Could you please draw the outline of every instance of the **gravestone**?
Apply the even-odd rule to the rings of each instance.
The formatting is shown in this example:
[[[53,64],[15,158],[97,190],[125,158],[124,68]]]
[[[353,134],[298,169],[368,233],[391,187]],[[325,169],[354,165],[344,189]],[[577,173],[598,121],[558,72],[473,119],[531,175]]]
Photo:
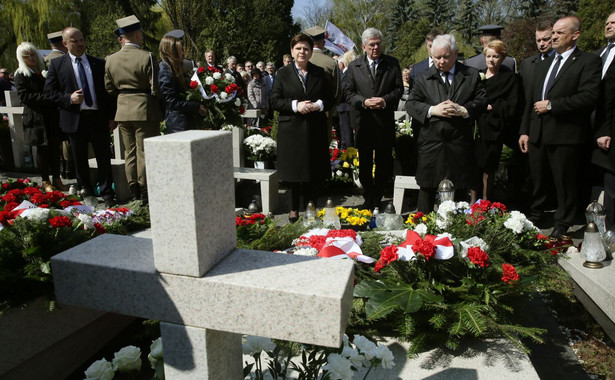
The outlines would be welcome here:
[[[16,91],[5,91],[6,107],[0,107],[0,114],[7,114],[8,118],[13,155],[13,161],[16,168],[25,168],[24,153],[23,115],[23,106],[22,106]]]
[[[231,133],[212,131],[188,131],[145,140],[148,187],[153,239],[105,234],[53,257],[52,268],[58,301],[62,303],[134,316],[161,320],[166,377],[170,379],[242,379],[241,346],[242,333],[333,347],[340,347],[352,301],[353,263],[348,260],[331,260],[258,251],[236,249]]]

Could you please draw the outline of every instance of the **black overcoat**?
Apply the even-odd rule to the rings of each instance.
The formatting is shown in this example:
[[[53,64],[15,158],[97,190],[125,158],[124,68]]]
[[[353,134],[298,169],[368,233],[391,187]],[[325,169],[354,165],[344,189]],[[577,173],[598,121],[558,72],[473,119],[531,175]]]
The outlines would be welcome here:
[[[47,97],[44,93],[45,78],[39,74],[33,74],[26,76],[18,72],[15,76],[14,83],[19,97],[24,107],[23,116],[24,140],[26,144],[35,146],[46,144],[51,134],[57,136],[61,133],[58,128],[58,111],[52,100]]]
[[[615,60],[613,60],[600,84],[600,93],[596,110],[596,115],[594,133],[594,137],[608,136],[615,137]],[[597,147],[594,150],[592,154],[592,163],[615,173],[615,145],[612,140],[610,150],[604,151]],[[597,54],[602,53],[602,48]]]
[[[437,69],[433,66],[419,75],[416,79],[411,91],[409,100],[406,104],[406,111],[423,125],[418,141],[418,164],[416,178],[417,182],[421,187],[432,188],[436,187],[445,176],[452,181],[457,188],[467,188],[475,184],[477,172],[474,156],[473,130],[476,118],[486,109],[487,102],[485,90],[478,71],[456,62],[454,77],[450,92],[448,93]],[[427,117],[430,108],[448,99],[465,107],[469,114],[468,118],[459,117],[447,118],[433,116]]]
[[[270,99],[270,104],[273,110],[279,111],[277,139],[277,160],[276,167],[280,181],[297,182],[305,182],[320,181],[330,177],[331,173],[328,145],[327,117],[325,111],[329,110],[334,104],[334,97],[323,69],[313,64],[308,62],[307,71],[307,82],[304,88],[293,64],[282,67],[276,75]],[[292,105],[293,100],[302,101],[308,100],[315,102],[320,99],[323,103],[324,111],[303,114],[297,112],[293,112]]]

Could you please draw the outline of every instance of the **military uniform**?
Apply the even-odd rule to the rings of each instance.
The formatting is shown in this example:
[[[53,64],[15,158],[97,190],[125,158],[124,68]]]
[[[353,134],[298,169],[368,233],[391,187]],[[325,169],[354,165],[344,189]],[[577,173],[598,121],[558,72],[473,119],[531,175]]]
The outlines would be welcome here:
[[[117,109],[114,120],[118,122],[119,128],[125,153],[125,166],[127,179],[133,198],[147,200],[147,195],[145,161],[143,139],[159,135],[159,128],[162,117],[158,92],[158,67],[151,53],[140,48],[132,42],[126,42],[122,49],[106,58],[105,73],[105,88],[111,95],[117,95]],[[130,18],[137,20],[133,15],[117,21],[121,34],[137,30],[133,24],[123,28],[122,21]]]

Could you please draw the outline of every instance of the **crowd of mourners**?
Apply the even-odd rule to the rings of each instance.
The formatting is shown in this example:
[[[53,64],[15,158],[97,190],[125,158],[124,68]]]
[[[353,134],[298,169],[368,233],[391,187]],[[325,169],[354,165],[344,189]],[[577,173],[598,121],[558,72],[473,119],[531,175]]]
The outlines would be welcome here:
[[[527,164],[531,188],[530,221],[541,223],[546,211],[555,209],[552,237],[562,237],[575,222],[588,201],[593,172],[601,172],[608,227],[615,224],[615,154],[611,146],[614,124],[615,56],[615,12],[607,16],[604,35],[608,44],[595,52],[583,52],[576,46],[581,32],[581,22],[575,15],[536,23],[535,33],[537,53],[518,64],[501,38],[502,26],[488,24],[480,28],[482,52],[465,60],[459,55],[456,37],[433,29],[424,39],[429,57],[402,70],[397,59],[383,52],[383,34],[373,27],[363,31],[360,56],[351,50],[339,56],[325,53],[326,30],[316,25],[291,38],[290,53],[282,57],[283,66],[277,69],[274,62],[239,63],[234,56],[227,57],[224,68],[217,64],[214,50],[205,51],[203,62],[186,59],[183,48],[184,31],[172,29],[160,40],[158,57],[143,49],[143,29],[137,17],[130,16],[117,20],[117,39],[122,48],[104,60],[87,54],[83,34],[73,26],[47,36],[53,50],[44,57],[32,43],[22,42],[15,53],[19,64],[12,83],[8,69],[0,68],[0,101],[4,102],[4,90],[15,88],[24,107],[23,122],[25,143],[36,147],[36,160],[46,191],[67,190],[60,177],[69,178],[73,171],[85,196],[93,191],[88,164],[88,143],[92,146],[97,162],[99,191],[107,206],[115,203],[108,132],[118,127],[124,148],[126,175],[133,199],[148,203],[143,139],[160,134],[160,124],[163,120],[168,134],[195,128],[195,120],[207,112],[206,105],[186,98],[192,74],[200,66],[231,75],[252,108],[260,110],[260,117],[247,120],[248,125],[263,126],[278,111],[277,168],[279,179],[289,185],[291,201],[289,220],[294,223],[307,203],[316,201],[331,173],[329,150],[331,128],[335,128],[342,148],[355,147],[359,154],[359,176],[366,210],[376,208],[392,186],[396,111],[403,111],[412,121],[413,137],[412,154],[397,155],[416,160],[412,174],[420,187],[416,208],[424,213],[433,210],[439,183],[446,177],[454,183],[457,201],[491,200],[503,146],[510,146],[514,161]]]

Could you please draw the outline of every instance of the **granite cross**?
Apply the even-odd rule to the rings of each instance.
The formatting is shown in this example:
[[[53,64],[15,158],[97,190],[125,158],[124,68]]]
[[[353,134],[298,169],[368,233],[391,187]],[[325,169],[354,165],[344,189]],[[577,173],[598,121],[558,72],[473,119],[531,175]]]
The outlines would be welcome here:
[[[242,333],[333,347],[338,347],[341,343],[352,301],[353,262],[345,260],[329,260],[267,252],[236,249],[231,132],[188,131],[145,140],[152,233],[153,239],[105,234],[53,257],[52,268],[58,301],[67,304],[140,317],[161,320],[166,377],[170,379],[242,379],[241,347]]]
[[[13,161],[16,168],[22,168],[26,167],[24,159],[24,145],[23,118],[23,107],[16,91],[5,91],[5,98],[7,106],[5,107],[0,106],[0,114],[6,114],[8,119],[12,144],[13,157]]]

